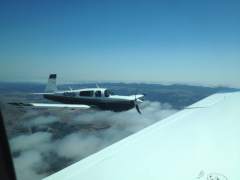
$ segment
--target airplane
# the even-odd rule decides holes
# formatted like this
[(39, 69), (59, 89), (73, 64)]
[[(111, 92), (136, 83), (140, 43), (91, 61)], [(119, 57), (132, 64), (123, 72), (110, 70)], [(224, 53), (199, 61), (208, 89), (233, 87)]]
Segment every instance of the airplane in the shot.
[(128, 96), (118, 95), (114, 95), (110, 90), (105, 88), (101, 88), (98, 86), (95, 88), (78, 89), (74, 90), (72, 89), (63, 91), (59, 91), (56, 84), (57, 74), (50, 74), (49, 76), (47, 85), (44, 93), (32, 93), (34, 94), (43, 95), (43, 97), (49, 100), (56, 102), (63, 103), (61, 104), (39, 103), (8, 103), (17, 106), (31, 106), (35, 107), (54, 108), (77, 108), (82, 109), (97, 108), (102, 110), (121, 111), (126, 111), (135, 108), (140, 115), (141, 113), (139, 106), (144, 100), (144, 94), (137, 94)]

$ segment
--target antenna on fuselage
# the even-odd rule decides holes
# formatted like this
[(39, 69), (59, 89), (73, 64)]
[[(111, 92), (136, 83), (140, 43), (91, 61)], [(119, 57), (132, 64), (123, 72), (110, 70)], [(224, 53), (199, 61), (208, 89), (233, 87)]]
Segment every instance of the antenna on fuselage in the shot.
[(100, 87), (96, 82), (96, 88), (100, 88)]

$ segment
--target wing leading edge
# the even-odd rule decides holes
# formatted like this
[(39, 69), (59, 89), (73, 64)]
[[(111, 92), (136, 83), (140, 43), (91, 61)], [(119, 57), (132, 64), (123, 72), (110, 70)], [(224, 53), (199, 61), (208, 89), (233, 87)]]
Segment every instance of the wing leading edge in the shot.
[(114, 144), (50, 176), (43, 180), (71, 180), (76, 179), (93, 180), (97, 179), (106, 180), (144, 180), (149, 179), (153, 180), (166, 179), (186, 179), (191, 180), (196, 179), (205, 180), (213, 178), (221, 180), (228, 180), (226, 179), (236, 180), (240, 178), (240, 143), (239, 139), (240, 133), (240, 91), (233, 93), (222, 93), (213, 95), (194, 104), (187, 109), (181, 111)]
[(58, 104), (42, 103), (9, 103), (9, 104), (22, 107), (30, 107), (28, 106), (33, 107), (48, 108), (75, 108), (84, 109), (88, 109), (91, 107), (87, 105), (73, 104)]

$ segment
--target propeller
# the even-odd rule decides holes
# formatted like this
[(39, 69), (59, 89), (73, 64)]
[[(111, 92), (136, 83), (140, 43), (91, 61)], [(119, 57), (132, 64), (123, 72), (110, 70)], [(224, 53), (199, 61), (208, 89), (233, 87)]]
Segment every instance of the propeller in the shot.
[(135, 107), (136, 109), (139, 114), (142, 114), (141, 110), (140, 112), (139, 104), (143, 102), (143, 101), (139, 99), (136, 97), (136, 92), (135, 95), (135, 101), (134, 99)]
[(137, 111), (138, 111), (139, 114), (142, 114), (139, 108), (138, 104), (135, 105)]

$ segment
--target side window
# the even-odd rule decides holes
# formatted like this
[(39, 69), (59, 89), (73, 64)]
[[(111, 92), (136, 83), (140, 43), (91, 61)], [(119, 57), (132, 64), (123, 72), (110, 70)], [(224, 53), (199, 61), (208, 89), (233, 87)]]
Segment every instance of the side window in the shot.
[(104, 93), (105, 97), (109, 97), (110, 95), (110, 94), (109, 90), (105, 90)]
[(101, 97), (101, 91), (96, 91), (95, 94), (96, 97)]
[(80, 91), (79, 95), (82, 96), (88, 97), (92, 97), (93, 95), (93, 91)]

